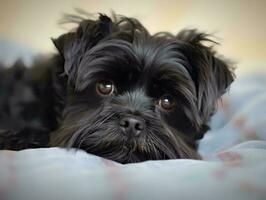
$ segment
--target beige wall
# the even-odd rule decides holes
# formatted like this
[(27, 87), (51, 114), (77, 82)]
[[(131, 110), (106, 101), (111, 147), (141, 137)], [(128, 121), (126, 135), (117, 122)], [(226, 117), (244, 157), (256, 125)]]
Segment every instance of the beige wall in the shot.
[(64, 32), (65, 30), (59, 27), (57, 23), (63, 13), (69, 13), (73, 12), (73, 8), (81, 8), (93, 13), (102, 12), (109, 14), (112, 8), (116, 13), (122, 14), (140, 19), (147, 28), (153, 33), (159, 31), (169, 31), (176, 33), (184, 27), (197, 28), (204, 31), (211, 32), (216, 32), (216, 34), (221, 40), (222, 46), (217, 49), (227, 57), (232, 58), (239, 62), (240, 68), (264, 67), (266, 59), (266, 0), (172, 0), (92, 0), (0, 0), (0, 38), (5, 38), (14, 40), (29, 46), (33, 49), (42, 52), (53, 51), (53, 47), (49, 37), (55, 37)]

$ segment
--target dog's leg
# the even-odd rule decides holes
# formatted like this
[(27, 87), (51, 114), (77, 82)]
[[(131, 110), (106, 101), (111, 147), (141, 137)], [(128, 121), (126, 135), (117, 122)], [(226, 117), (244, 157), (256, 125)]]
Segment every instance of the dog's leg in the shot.
[(0, 130), (0, 149), (3, 150), (3, 149), (8, 150), (19, 150), (31, 148), (35, 148), (48, 147), (49, 139), (49, 131), (43, 129), (39, 129), (30, 127), (25, 127), (25, 128), (19, 131)]

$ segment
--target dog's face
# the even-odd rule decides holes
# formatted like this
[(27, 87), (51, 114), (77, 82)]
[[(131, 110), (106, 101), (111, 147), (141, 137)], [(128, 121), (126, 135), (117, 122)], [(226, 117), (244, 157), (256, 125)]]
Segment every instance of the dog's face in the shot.
[(152, 35), (135, 19), (123, 18), (119, 21), (113, 22), (107, 17), (102, 14), (98, 20), (83, 20), (76, 31), (60, 36), (54, 42), (63, 59), (64, 65), (62, 71), (65, 76), (60, 78), (62, 91), (58, 92), (61, 100), (63, 111), (59, 129), (52, 137), (52, 145), (79, 148), (96, 155), (122, 163), (138, 162), (148, 160), (186, 158), (199, 158), (196, 149), (196, 141), (201, 138), (208, 129), (207, 124), (215, 109), (215, 104), (233, 80), (233, 75), (227, 63), (217, 57), (212, 49), (201, 43), (210, 41), (205, 34), (190, 30), (182, 31), (176, 37), (166, 32)]

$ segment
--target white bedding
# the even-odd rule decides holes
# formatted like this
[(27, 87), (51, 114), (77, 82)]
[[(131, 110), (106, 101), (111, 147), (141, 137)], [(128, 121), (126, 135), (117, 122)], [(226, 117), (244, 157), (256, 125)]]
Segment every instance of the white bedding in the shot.
[(102, 159), (93, 155), (89, 155), (82, 151), (76, 153), (57, 148), (30, 150), (26, 150), (18, 152), (5, 151), (1, 153), (0, 158), (1, 162), (0, 171), (0, 189), (1, 200), (45, 200), (49, 199), (59, 200), (90, 199), (94, 200), (103, 199), (131, 200), (168, 199), (198, 199), (206, 200), (210, 199), (221, 200), (239, 199), (244, 200), (259, 199), (266, 200), (266, 141), (252, 141), (233, 148), (227, 151), (218, 154), (209, 161), (181, 160), (155, 161), (150, 161), (139, 164), (122, 165)]

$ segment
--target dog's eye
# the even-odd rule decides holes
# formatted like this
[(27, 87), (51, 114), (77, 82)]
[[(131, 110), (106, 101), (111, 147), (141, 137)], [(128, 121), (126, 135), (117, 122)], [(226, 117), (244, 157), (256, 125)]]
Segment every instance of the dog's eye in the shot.
[(96, 83), (96, 90), (99, 95), (105, 95), (103, 96), (111, 95), (114, 91), (114, 85), (112, 81), (108, 80), (103, 80)]
[(162, 108), (166, 110), (171, 110), (176, 104), (176, 102), (173, 96), (169, 95), (166, 95), (162, 96), (159, 100), (159, 106)]

